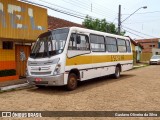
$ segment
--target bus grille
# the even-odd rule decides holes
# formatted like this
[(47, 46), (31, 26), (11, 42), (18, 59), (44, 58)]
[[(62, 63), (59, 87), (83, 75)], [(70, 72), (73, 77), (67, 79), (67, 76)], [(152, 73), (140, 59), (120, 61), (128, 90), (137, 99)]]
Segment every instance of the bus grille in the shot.
[(51, 65), (53, 64), (53, 61), (38, 61), (34, 62), (28, 61), (28, 66), (38, 66)]
[(31, 75), (50, 75), (51, 73), (51, 71), (47, 72), (31, 72)]

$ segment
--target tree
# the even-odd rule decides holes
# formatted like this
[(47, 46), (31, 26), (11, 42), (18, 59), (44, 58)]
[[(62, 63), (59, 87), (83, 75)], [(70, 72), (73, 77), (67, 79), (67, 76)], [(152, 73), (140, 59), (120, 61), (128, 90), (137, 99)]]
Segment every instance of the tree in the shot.
[[(98, 19), (94, 19), (91, 17), (87, 15), (85, 19), (82, 24), (87, 28), (90, 29), (100, 31), (114, 34), (118, 34), (118, 29), (115, 25), (114, 23), (109, 23), (105, 20), (107, 19), (101, 19), (103, 20)], [(120, 33), (120, 35), (124, 35), (125, 33), (125, 31), (124, 31)]]

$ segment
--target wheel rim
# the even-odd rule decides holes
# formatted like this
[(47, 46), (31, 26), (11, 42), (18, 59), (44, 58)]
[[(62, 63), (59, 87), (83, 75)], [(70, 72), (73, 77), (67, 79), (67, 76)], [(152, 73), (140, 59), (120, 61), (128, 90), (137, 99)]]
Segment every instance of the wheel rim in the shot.
[(69, 81), (69, 83), (70, 87), (74, 88), (76, 85), (76, 78), (75, 77), (71, 77)]

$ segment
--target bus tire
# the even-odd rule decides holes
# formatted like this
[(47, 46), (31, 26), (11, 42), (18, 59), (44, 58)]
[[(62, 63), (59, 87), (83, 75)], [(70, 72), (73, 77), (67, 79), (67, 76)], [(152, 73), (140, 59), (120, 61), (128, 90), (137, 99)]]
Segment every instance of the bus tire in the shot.
[(120, 77), (120, 67), (116, 66), (115, 70), (115, 74), (114, 72), (113, 76), (116, 80), (117, 79)]
[(76, 89), (77, 87), (77, 78), (76, 74), (72, 73), (70, 73), (68, 77), (67, 88), (67, 90), (71, 91)]

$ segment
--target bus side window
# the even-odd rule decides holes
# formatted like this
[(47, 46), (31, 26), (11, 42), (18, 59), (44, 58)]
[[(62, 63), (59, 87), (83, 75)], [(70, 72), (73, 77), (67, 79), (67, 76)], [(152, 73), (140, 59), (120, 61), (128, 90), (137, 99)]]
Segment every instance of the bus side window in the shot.
[(117, 41), (118, 47), (118, 51), (121, 52), (127, 52), (126, 43), (124, 39), (122, 39), (118, 38)]
[(130, 42), (131, 41), (127, 40), (126, 41), (127, 52), (131, 52), (131, 49)]
[(90, 36), (91, 46), (91, 50), (94, 52), (105, 52), (105, 41), (104, 36), (92, 34)]
[(85, 50), (83, 51), (88, 50), (89, 50), (89, 40), (88, 36), (84, 35), (79, 35), (80, 39), (80, 44), (77, 44), (77, 49), (80, 50)]
[(90, 50), (89, 43), (89, 37), (86, 35), (77, 34), (77, 35), (74, 33), (73, 33), (70, 38), (70, 40), (68, 50), (81, 50), (83, 51), (88, 50), (86, 51)]
[(116, 38), (110, 37), (106, 37), (106, 47), (108, 52), (118, 52), (117, 43), (117, 42)]
[(88, 35), (81, 34), (77, 34), (73, 33), (70, 38), (68, 49), (68, 54), (67, 52), (68, 57), (75, 57), (81, 55), (90, 53), (90, 48), (89, 39)]

